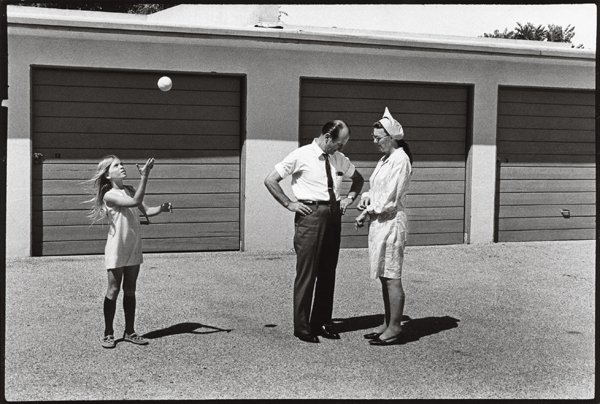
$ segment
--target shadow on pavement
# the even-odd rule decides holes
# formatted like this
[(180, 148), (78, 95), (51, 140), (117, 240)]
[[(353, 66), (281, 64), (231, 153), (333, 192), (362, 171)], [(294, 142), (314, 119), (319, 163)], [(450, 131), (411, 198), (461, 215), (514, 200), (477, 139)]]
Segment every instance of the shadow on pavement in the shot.
[[(379, 314), (377, 315), (370, 315), (347, 318), (343, 319), (337, 318), (332, 319), (334, 326), (335, 332), (342, 333), (360, 330), (364, 330), (377, 327), (383, 323), (384, 319), (384, 314)], [(402, 321), (407, 321), (411, 318), (407, 316), (403, 316)]]
[[(404, 336), (401, 338), (403, 343), (418, 341), (420, 338), (458, 327), (459, 320), (450, 316), (436, 317), (428, 317), (417, 319), (412, 319), (407, 316), (403, 316), (403, 321), (407, 321), (402, 326)], [(340, 333), (360, 330), (374, 328), (383, 323), (383, 314), (378, 315), (373, 315), (354, 317), (343, 319), (333, 319), (335, 330)]]
[(418, 340), (422, 337), (431, 335), (454, 328), (458, 327), (458, 323), (460, 320), (447, 316), (441, 317), (427, 317), (419, 319), (412, 319), (401, 326), (404, 334), (402, 338), (403, 343), (413, 342)]
[[(188, 322), (176, 324), (167, 328), (157, 330), (146, 333), (142, 337), (149, 339), (161, 338), (167, 336), (187, 333), (194, 334), (210, 334), (220, 332), (229, 332), (233, 330), (223, 329), (216, 327), (209, 326), (199, 323), (193, 323)], [(200, 328), (207, 328), (211, 330), (205, 331), (195, 331)]]

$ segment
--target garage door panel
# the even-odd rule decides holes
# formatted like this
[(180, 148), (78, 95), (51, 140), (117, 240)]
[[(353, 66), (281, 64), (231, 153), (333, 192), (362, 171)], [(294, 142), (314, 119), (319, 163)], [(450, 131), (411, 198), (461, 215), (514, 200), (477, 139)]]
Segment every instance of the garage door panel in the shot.
[[(463, 220), (449, 220), (427, 221), (409, 220), (409, 234), (454, 233), (462, 233), (463, 229)], [(359, 229), (360, 230), (355, 232), (354, 223), (342, 223), (342, 230), (343, 234), (362, 235), (368, 234), (365, 228)]]
[[(459, 155), (464, 156), (465, 152), (464, 143), (460, 142), (444, 142), (440, 141), (434, 142), (412, 141), (408, 142), (412, 155), (422, 154), (445, 155)], [(347, 155), (350, 154), (360, 154), (370, 152), (378, 154), (380, 158), (382, 153), (378, 151), (372, 139), (370, 140), (352, 139), (344, 146), (343, 153)]]
[(505, 87), (500, 90), (498, 98), (500, 103), (554, 104), (570, 106), (570, 105), (581, 106), (587, 105), (591, 106), (595, 105), (595, 93), (587, 91), (567, 91), (552, 89), (548, 89), (512, 88)]
[[(499, 214), (499, 218), (506, 218), (551, 217), (562, 218), (564, 214), (560, 213), (565, 209), (560, 204), (554, 205), (539, 205), (523, 206), (519, 205), (515, 206), (504, 206), (500, 207)], [(596, 208), (594, 204), (580, 205), (576, 205), (569, 203), (568, 205), (570, 217), (588, 217), (595, 218)]]
[[(143, 226), (142, 231), (144, 239), (179, 237), (208, 237), (212, 236), (225, 237), (232, 237), (239, 233), (239, 222), (232, 222), (210, 223), (199, 225), (195, 223), (178, 223), (152, 224)], [(109, 226), (105, 224), (94, 224), (96, 225), (70, 226), (58, 226), (34, 227), (34, 241), (38, 242), (53, 241), (106, 240), (109, 229)]]
[[(422, 194), (464, 194), (464, 181), (417, 181), (413, 182), (411, 181), (409, 193), (413, 195)], [(341, 195), (344, 195), (348, 193), (350, 189), (350, 182), (342, 183), (341, 191)], [(367, 180), (364, 188), (362, 192), (368, 191), (368, 182)]]
[(224, 106), (240, 106), (239, 92), (231, 92), (212, 91), (203, 93), (204, 97), (197, 97), (198, 92), (172, 90), (167, 92), (163, 92), (157, 89), (139, 89), (134, 92), (129, 88), (122, 89), (112, 88), (95, 88), (54, 86), (40, 85), (32, 89), (32, 101), (59, 101), (95, 103), (146, 104), (171, 105)]
[(118, 150), (126, 148), (135, 148), (139, 151), (147, 147), (152, 149), (156, 147), (156, 142), (165, 142), (165, 149), (186, 149), (187, 144), (193, 149), (197, 149), (202, 147), (213, 150), (232, 150), (239, 149), (239, 138), (233, 135), (227, 136), (221, 135), (217, 136), (203, 135), (180, 135), (172, 134), (168, 135), (150, 134), (128, 134), (128, 137), (123, 134), (99, 134), (95, 133), (89, 136), (85, 136), (80, 134), (57, 134), (39, 133), (39, 148), (45, 148), (52, 147), (61, 149), (65, 149), (81, 147), (92, 148), (102, 139), (102, 143), (104, 147), (112, 147), (112, 150)]
[[(172, 223), (186, 223), (231, 222), (239, 222), (239, 208), (210, 208), (188, 209), (180, 207), (176, 207), (175, 214), (163, 214), (156, 216), (150, 218), (151, 224)], [(88, 211), (84, 210), (66, 211), (63, 210), (59, 211), (45, 211), (39, 221), (35, 220), (36, 224), (41, 222), (44, 226), (75, 226), (90, 225), (90, 219), (87, 215)], [(147, 202), (148, 206), (159, 205), (157, 204)], [(41, 211), (37, 211), (33, 213), (41, 216)], [(107, 224), (107, 220), (102, 221)]]
[[(240, 174), (239, 165), (224, 165), (220, 164), (208, 165), (169, 165), (156, 163), (151, 173), (151, 179), (208, 179), (225, 178), (234, 179), (239, 178)], [(97, 164), (41, 164), (43, 177), (48, 180), (61, 179), (65, 180), (69, 179), (88, 180), (96, 173)], [(134, 163), (129, 163), (123, 161), (127, 172), (127, 181), (134, 181), (139, 181), (140, 175)], [(146, 161), (141, 161), (137, 164), (143, 165)], [(134, 185), (137, 183), (133, 182), (130, 185)]]
[(594, 130), (595, 120), (592, 118), (551, 117), (523, 116), (498, 116), (498, 128), (544, 128), (556, 130), (558, 129), (581, 130)]
[[(499, 93), (498, 146), (499, 164), (496, 169), (498, 177), (495, 240), (500, 241), (530, 241), (583, 239), (595, 229), (595, 202), (596, 198), (594, 116), (592, 111), (594, 91), (517, 89), (501, 88)], [(562, 215), (568, 211), (570, 215)]]
[[(413, 165), (413, 173), (411, 176), (411, 182), (417, 181), (446, 180), (453, 180), (460, 181), (465, 179), (465, 168), (452, 168), (414, 167)], [(363, 177), (367, 179), (371, 176), (375, 169), (375, 167), (367, 167), (357, 168)], [(349, 182), (351, 180), (344, 180)]]
[[(179, 193), (175, 194), (146, 192), (145, 203), (150, 206), (159, 204), (166, 201), (170, 201), (173, 205), (174, 210), (193, 208), (239, 208), (240, 204), (239, 199), (239, 195), (235, 193), (225, 194), (205, 194), (193, 193), (183, 194)], [(33, 199), (33, 211), (54, 211), (69, 210), (74, 211), (90, 209), (91, 204), (87, 202), (93, 197), (91, 195), (46, 195)], [(176, 217), (166, 215), (174, 221)]]
[(573, 240), (589, 240), (595, 238), (595, 229), (561, 229), (557, 230), (540, 230), (518, 231), (509, 231), (501, 232), (498, 241), (503, 242), (517, 242), (540, 241), (550, 241)]
[(121, 147), (117, 148), (71, 149), (42, 148), (34, 146), (33, 153), (43, 153), (43, 165), (54, 164), (68, 164), (72, 163), (93, 164), (97, 165), (101, 157), (107, 155), (116, 154), (124, 161), (131, 164), (140, 163), (145, 163), (149, 157), (155, 157), (157, 165), (186, 163), (201, 164), (240, 164), (240, 150), (206, 150), (186, 148), (178, 150), (160, 149), (125, 149)]
[[(406, 209), (406, 213), (409, 218), (409, 221), (416, 221), (427, 220), (431, 221), (442, 220), (462, 220), (464, 217), (464, 210), (460, 207), (435, 207), (437, 208), (429, 207), (410, 207)], [(361, 213), (355, 208), (348, 208), (345, 215), (342, 216), (342, 223), (349, 223), (353, 225), (356, 217)]]
[(567, 168), (565, 167), (553, 167), (527, 166), (523, 167), (515, 166), (501, 166), (501, 178), (504, 180), (523, 180), (528, 179), (559, 180), (563, 180), (567, 179), (572, 180), (576, 180), (580, 179), (585, 180), (591, 180), (595, 179), (595, 168), (591, 167), (577, 167), (575, 164)]
[(550, 193), (555, 192), (592, 192), (595, 188), (595, 180), (570, 180), (566, 179), (564, 180), (501, 180), (500, 185), (500, 192), (546, 192)]
[[(161, 193), (235, 193), (239, 192), (239, 179), (170, 179), (166, 180), (160, 179), (152, 179), (148, 181), (148, 191), (158, 191)], [(73, 180), (47, 180), (43, 181), (37, 180), (33, 180), (33, 196), (50, 195), (68, 195), (81, 194), (85, 189), (86, 184), (81, 184), (81, 181)]]
[(525, 165), (537, 165), (542, 164), (545, 166), (569, 167), (573, 165), (579, 166), (584, 165), (594, 167), (595, 165), (595, 155), (591, 154), (583, 155), (540, 154), (515, 154), (499, 152), (498, 157), (503, 164), (508, 163), (512, 165), (516, 164)]
[(149, 89), (156, 90), (158, 79), (165, 74), (173, 79), (173, 89), (181, 89), (199, 91), (217, 91), (240, 92), (240, 82), (229, 77), (188, 75), (184, 73), (166, 74), (155, 72), (137, 72), (115, 71), (105, 72), (101, 70), (78, 70), (75, 75), (71, 70), (49, 69), (45, 74), (32, 76), (32, 83), (37, 86), (42, 85), (56, 85), (56, 83), (68, 83), (68, 87), (103, 88), (124, 88)]
[(544, 129), (505, 128), (498, 128), (498, 137), (504, 141), (508, 142), (511, 141), (526, 141), (549, 142), (566, 143), (595, 142), (595, 130), (582, 130), (566, 129), (562, 130)]
[(212, 121), (238, 121), (240, 114), (240, 106), (198, 106), (176, 105), (154, 105), (142, 104), (98, 103), (56, 102), (39, 101), (34, 103), (37, 117), (64, 117), (95, 118), (143, 119), (158, 120), (189, 119)]
[(596, 197), (595, 192), (584, 192), (570, 193), (566, 192), (544, 193), (508, 193), (504, 192), (500, 194), (500, 205), (529, 205), (560, 204), (584, 204), (595, 203)]
[(467, 107), (465, 102), (426, 101), (404, 100), (372, 100), (366, 110), (363, 99), (339, 99), (312, 97), (306, 97), (302, 99), (302, 109), (306, 111), (343, 111), (349, 113), (362, 113), (379, 114), (387, 107), (391, 110), (395, 110), (402, 111), (406, 114), (414, 114), (430, 112), (443, 115), (448, 114), (461, 114)]
[[(372, 126), (374, 122), (373, 117), (381, 118), (381, 111), (379, 114), (373, 113), (341, 112), (335, 113), (335, 118), (332, 118), (332, 112), (315, 112), (307, 111), (303, 113), (303, 123), (309, 125), (318, 126), (321, 122), (324, 123), (332, 119), (339, 119), (344, 121), (352, 128), (360, 126)], [(424, 127), (461, 128), (466, 125), (465, 116), (457, 115), (451, 115), (419, 114), (412, 114), (404, 113), (394, 118), (403, 121), (402, 125), (408, 127), (417, 126)]]
[(522, 116), (553, 117), (571, 117), (588, 118), (594, 114), (594, 105), (554, 105), (544, 104), (512, 103), (503, 103), (499, 105), (499, 114), (503, 115)]
[(559, 155), (559, 154), (578, 155), (588, 155), (593, 154), (593, 150), (590, 150), (590, 146), (589, 143), (566, 143), (544, 142), (510, 142), (498, 141), (498, 147), (502, 149), (502, 155), (532, 154)]
[[(221, 121), (169, 120), (130, 119), (94, 118), (82, 118), (78, 117), (68, 118), (61, 118), (41, 117), (33, 119), (33, 130), (38, 133), (56, 133), (63, 134), (78, 133), (103, 134), (102, 140), (112, 134), (169, 134), (169, 136), (188, 134), (195, 135), (227, 135), (232, 136), (239, 135), (239, 121)], [(41, 143), (40, 147), (49, 146)]]
[[(235, 251), (239, 250), (239, 237), (212, 237), (179, 238), (159, 239), (153, 239), (143, 240), (143, 244), (142, 249), (144, 253), (155, 253), (167, 251), (174, 252), (220, 251)], [(34, 245), (33, 253), (35, 256), (80, 255), (104, 254), (106, 240), (95, 240), (91, 241), (77, 241), (47, 242), (43, 244)]]
[(301, 96), (331, 98), (339, 98), (343, 99), (354, 98), (364, 99), (370, 102), (373, 100), (381, 100), (385, 101), (394, 100), (416, 100), (439, 101), (451, 101), (464, 102), (467, 97), (467, 89), (463, 87), (438, 85), (436, 86), (429, 86), (418, 84), (413, 84), (391, 85), (388, 83), (379, 84), (375, 82), (364, 83), (354, 82), (350, 83), (341, 81), (337, 82), (323, 80), (318, 82), (307, 79), (303, 81), (301, 88)]
[[(403, 124), (403, 128), (406, 139), (411, 139), (411, 144), (416, 141), (447, 141), (464, 142), (466, 138), (466, 134), (464, 128), (440, 128), (428, 127), (424, 128), (416, 127), (409, 127)], [(351, 131), (351, 142), (358, 140), (369, 140), (369, 136), (373, 131), (373, 123), (382, 116), (378, 114), (374, 114), (376, 120), (364, 125), (350, 125)], [(309, 125), (303, 123), (300, 128), (300, 140), (306, 142), (303, 144), (309, 143), (314, 138), (318, 137), (325, 122), (317, 124)], [(336, 119), (334, 113), (328, 119)]]
[(147, 188), (145, 204), (154, 206), (166, 201), (173, 202), (174, 213), (152, 217), (150, 226), (143, 226), (144, 251), (179, 251), (240, 250), (240, 129), (241, 81), (239, 77), (170, 74), (175, 87), (167, 93), (156, 89), (157, 77), (145, 73), (44, 68), (34, 68), (33, 73), (34, 88), (33, 93), (33, 151), (44, 155), (33, 164), (33, 255), (102, 254), (109, 225), (90, 225), (91, 221), (87, 216), (92, 196), (87, 181), (95, 172), (99, 160), (105, 155), (116, 154), (124, 161), (129, 175), (125, 184), (138, 186), (139, 174), (134, 164), (144, 164), (150, 156), (157, 161)]
[(526, 230), (539, 230), (568, 229), (595, 229), (595, 218), (583, 217), (572, 217), (568, 218), (558, 217), (539, 217), (535, 218), (507, 218), (502, 221), (499, 229), (503, 231)]
[[(420, 159), (419, 161), (413, 161), (412, 166), (413, 170), (417, 168), (422, 169), (427, 169), (431, 168), (438, 169), (448, 169), (452, 170), (458, 168), (462, 168), (463, 170), (466, 166), (465, 161), (441, 161), (437, 160), (433, 161), (425, 161)], [(364, 161), (353, 159), (352, 162), (356, 168), (362, 171), (366, 168), (374, 169), (370, 161)], [(416, 171), (414, 171), (412, 179), (416, 175)]]

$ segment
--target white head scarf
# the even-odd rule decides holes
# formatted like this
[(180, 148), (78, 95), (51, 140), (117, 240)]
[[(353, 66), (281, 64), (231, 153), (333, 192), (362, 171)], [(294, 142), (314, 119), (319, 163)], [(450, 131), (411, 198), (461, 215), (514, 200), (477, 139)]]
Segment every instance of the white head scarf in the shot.
[(383, 117), (378, 121), (385, 129), (390, 136), (391, 137), (396, 140), (400, 140), (403, 139), (404, 135), (403, 129), (399, 122), (394, 119), (386, 106)]

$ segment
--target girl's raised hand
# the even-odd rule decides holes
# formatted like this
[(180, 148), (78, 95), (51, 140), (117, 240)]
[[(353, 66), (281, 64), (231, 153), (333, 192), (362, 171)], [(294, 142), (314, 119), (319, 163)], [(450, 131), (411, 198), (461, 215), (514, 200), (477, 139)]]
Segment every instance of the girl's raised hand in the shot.
[(136, 162), (136, 166), (141, 176), (148, 176), (148, 175), (153, 167), (154, 163), (154, 158), (149, 158), (145, 165), (140, 169), (139, 165)]

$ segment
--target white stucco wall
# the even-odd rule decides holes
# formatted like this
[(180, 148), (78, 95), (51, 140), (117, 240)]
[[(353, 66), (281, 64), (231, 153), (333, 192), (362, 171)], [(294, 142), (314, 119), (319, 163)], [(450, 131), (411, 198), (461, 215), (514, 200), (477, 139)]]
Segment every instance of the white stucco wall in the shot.
[[(67, 66), (231, 74), (244, 74), (247, 79), (246, 141), (243, 149), (244, 213), (244, 250), (291, 250), (293, 234), (293, 215), (274, 200), (263, 185), (264, 178), (274, 165), (298, 145), (300, 77), (309, 77), (463, 84), (473, 86), (473, 144), (469, 152), (469, 176), (467, 209), (468, 237), (471, 243), (485, 243), (493, 241), (494, 187), (496, 147), (497, 90), (499, 85), (510, 85), (594, 89), (595, 56), (589, 52), (556, 49), (506, 48), (479, 43), (473, 45), (425, 41), (421, 43), (372, 37), (352, 38), (345, 35), (290, 32), (283, 30), (244, 30), (125, 24), (120, 21), (101, 23), (82, 23), (29, 18), (12, 13), (9, 6), (9, 108), (7, 181), (7, 256), (29, 256), (31, 251), (31, 184), (30, 65)], [(282, 184), (289, 193), (289, 180)]]

